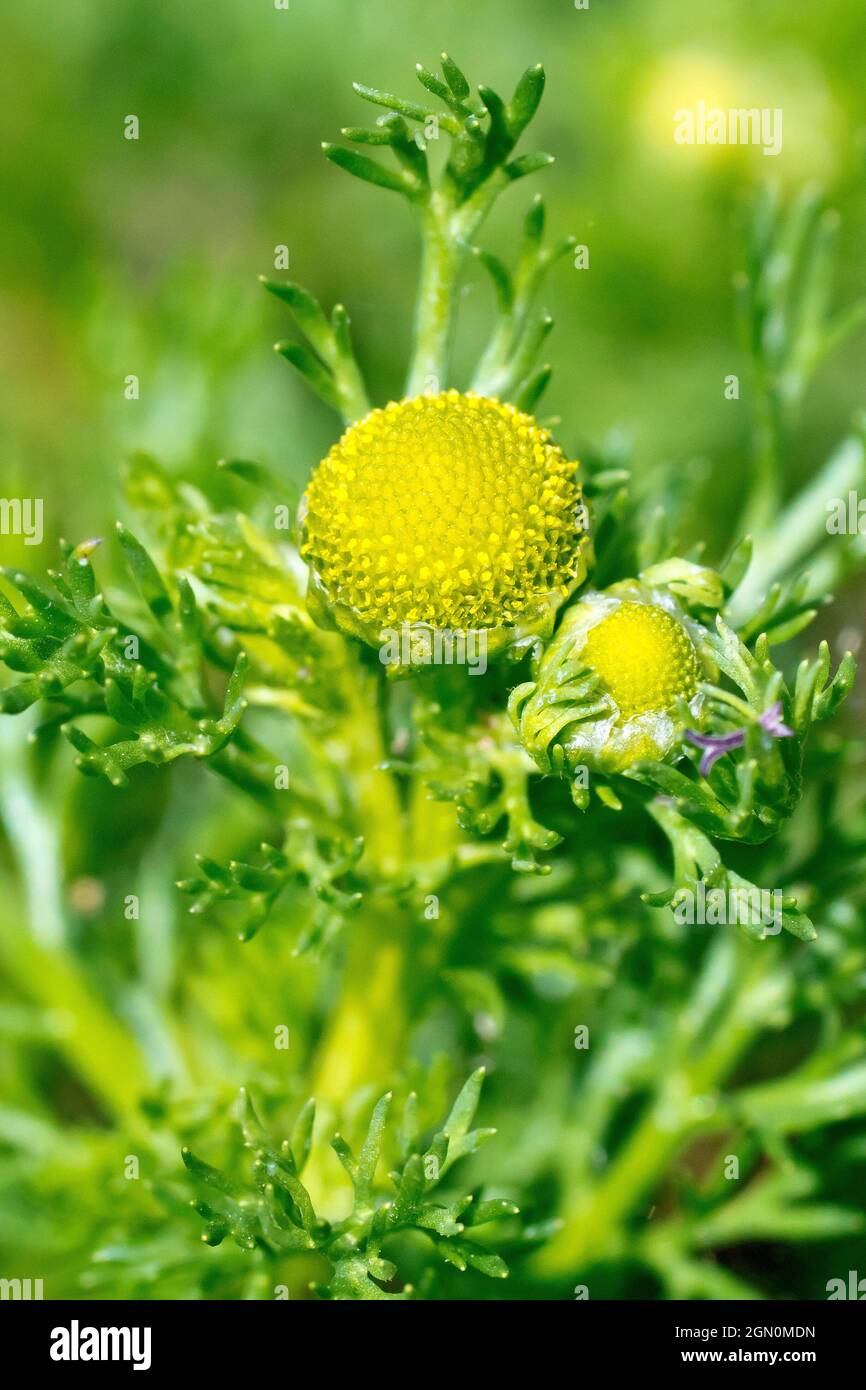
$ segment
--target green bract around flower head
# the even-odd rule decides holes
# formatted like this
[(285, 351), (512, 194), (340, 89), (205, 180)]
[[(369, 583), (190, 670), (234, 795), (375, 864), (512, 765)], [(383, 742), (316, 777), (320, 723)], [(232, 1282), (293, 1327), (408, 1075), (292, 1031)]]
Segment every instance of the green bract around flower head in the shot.
[(515, 688), (509, 705), (523, 745), (544, 771), (571, 772), (581, 768), (609, 774), (624, 772), (638, 761), (667, 759), (679, 744), (683, 726), (679, 712), (684, 706), (695, 715), (700, 705), (699, 685), (703, 674), (698, 647), (703, 630), (683, 609), (668, 589), (652, 587), (638, 580), (626, 580), (602, 592), (589, 591), (567, 611), (556, 636), (539, 661), (533, 681)]

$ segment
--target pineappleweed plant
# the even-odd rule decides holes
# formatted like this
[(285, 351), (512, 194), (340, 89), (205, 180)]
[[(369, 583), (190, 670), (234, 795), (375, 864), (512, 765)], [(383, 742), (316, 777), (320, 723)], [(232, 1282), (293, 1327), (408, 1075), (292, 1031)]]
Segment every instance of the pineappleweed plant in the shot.
[[(127, 501), (141, 522), (117, 531), (131, 584), (107, 595), (96, 577), (97, 540), (66, 546), (49, 583), (13, 569), (2, 574), (0, 654), (14, 677), (0, 692), (1, 711), (29, 722), (30, 748), (7, 735), (1, 809), (24, 883), (46, 883), (45, 858), (58, 859), (44, 787), (62, 734), (83, 773), (122, 788), (140, 765), (196, 760), (252, 802), (266, 841), (226, 861), (203, 854), (179, 887), (206, 934), (235, 924), (234, 953), (265, 928), (274, 957), (253, 988), (251, 1030), (274, 1031), (290, 979), (303, 1056), (288, 1095), (251, 1043), (252, 1088), (225, 1117), (218, 1085), (181, 1094), (162, 1084), (153, 1018), (127, 1030), (75, 953), (59, 891), (30, 902), (31, 925), (5, 942), (3, 968), (44, 1007), (66, 1006), (80, 1025), (58, 1045), (114, 1123), (117, 1139), (81, 1136), (78, 1164), (115, 1195), (87, 1219), (82, 1287), (108, 1296), (402, 1298), (479, 1296), (483, 1284), (570, 1296), (571, 1286), (627, 1296), (648, 1287), (674, 1298), (760, 1295), (761, 1272), (724, 1255), (750, 1241), (842, 1240), (863, 1223), (839, 1194), (864, 1138), (844, 1134), (831, 1170), (818, 1157), (836, 1127), (866, 1115), (866, 1048), (849, 1026), (866, 959), (853, 905), (863, 861), (863, 812), (843, 814), (853, 744), (822, 728), (851, 688), (855, 663), (846, 654), (833, 675), (826, 643), (788, 675), (772, 654), (811, 623), (833, 583), (862, 563), (862, 546), (822, 539), (823, 498), (863, 479), (863, 439), (853, 433), (799, 499), (782, 497), (784, 444), (816, 364), (862, 316), (830, 313), (833, 219), (810, 192), (787, 210), (768, 197), (757, 206), (741, 294), (755, 389), (756, 485), (745, 512), (758, 531), (719, 560), (715, 537), (682, 551), (684, 488), (674, 473), (633, 478), (612, 446), (576, 463), (537, 411), (551, 371), (537, 360), (553, 321), (538, 305), (544, 276), (576, 243), (547, 243), (543, 202), (531, 202), (513, 270), (476, 241), (495, 199), (552, 157), (514, 152), (542, 97), (544, 72), (530, 67), (507, 102), (442, 56), (441, 75), (419, 67), (420, 102), (357, 85), (357, 93), (385, 113), (324, 153), (353, 176), (405, 199), (421, 222), (422, 256), (412, 355), (403, 397), (373, 409), (341, 304), (329, 314), (298, 284), (264, 280), (301, 332), (276, 348), (340, 417), (344, 432), (315, 470), (297, 510), (280, 478), (246, 459), (223, 463), (245, 501), (230, 515), (141, 456), (128, 468)], [(473, 259), (491, 276), (496, 324), (465, 390), (449, 376), (458, 280)], [(12, 1189), (61, 1212), (69, 1194), (51, 1166), (53, 1137), (44, 1133)], [(748, 1059), (798, 1019), (815, 1024), (783, 1075), (750, 1072)], [(154, 995), (184, 1049), (185, 988), (161, 982)], [(118, 1153), (140, 1154), (146, 1181), (116, 1189)], [(488, 1107), (502, 1129), (474, 1126), (486, 1067), (494, 1067)], [(153, 985), (152, 944), (139, 935), (140, 983)], [(695, 905), (713, 894), (717, 913), (696, 926)], [(773, 913), (747, 911), (770, 888)], [(297, 959), (318, 984), (298, 987)]]

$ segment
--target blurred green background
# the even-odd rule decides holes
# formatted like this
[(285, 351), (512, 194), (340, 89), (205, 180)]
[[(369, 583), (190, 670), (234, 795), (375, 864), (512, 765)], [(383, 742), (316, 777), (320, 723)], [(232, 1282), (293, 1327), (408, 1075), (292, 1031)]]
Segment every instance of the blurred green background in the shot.
[[(4, 474), (23, 472), (48, 495), (47, 523), (55, 535), (99, 534), (114, 513), (111, 482), (130, 447), (150, 449), (171, 467), (204, 478), (221, 455), (262, 458), (302, 480), (332, 436), (332, 423), (268, 349), (286, 330), (286, 317), (255, 285), (257, 273), (273, 273), (273, 246), (289, 246), (291, 274), (325, 302), (346, 301), (377, 400), (399, 392), (404, 372), (417, 253), (414, 227), (406, 207), (342, 176), (321, 157), (320, 142), (367, 117), (350, 84), (355, 79), (406, 92), (417, 60), (434, 67), (444, 46), (477, 78), (508, 89), (529, 61), (543, 61), (549, 82), (532, 140), (558, 157), (555, 167), (503, 198), (484, 235), (492, 249), (508, 247), (516, 217), (536, 187), (544, 191), (554, 233), (572, 232), (591, 249), (588, 272), (561, 266), (545, 294), (558, 322), (548, 350), (556, 372), (548, 409), (563, 416), (565, 441), (577, 448), (624, 430), (634, 441), (641, 469), (665, 458), (713, 461), (713, 521), (723, 527), (748, 468), (744, 411), (722, 397), (722, 377), (742, 369), (730, 281), (741, 260), (736, 219), (750, 188), (768, 177), (792, 189), (817, 177), (842, 215), (840, 298), (862, 289), (866, 54), (858, 5), (841, 0), (795, 11), (781, 0), (700, 9), (679, 0), (606, 0), (580, 12), (567, 0), (389, 5), (382, 0), (293, 0), (287, 12), (265, 1), (212, 0), (206, 5), (86, 3), (65, 8), (35, 0), (26, 7), (5, 6), (0, 233), (5, 279), (0, 325)], [(674, 146), (672, 112), (699, 99), (718, 104), (784, 108), (784, 148), (776, 159), (755, 148)], [(842, 434), (863, 380), (866, 344), (863, 334), (820, 380), (791, 469), (792, 481), (814, 469), (816, 443)], [(461, 342), (476, 344), (491, 315), (490, 291), (479, 268), (466, 285)], [(140, 375), (141, 400), (124, 400), (126, 374)], [(138, 142), (122, 138), (127, 113), (141, 121)]]
[[(173, 473), (224, 497), (213, 467), (220, 457), (255, 458), (301, 483), (334, 437), (334, 421), (269, 349), (288, 330), (285, 314), (255, 283), (274, 270), (274, 247), (288, 245), (291, 275), (329, 305), (345, 301), (377, 404), (402, 389), (417, 265), (416, 230), (403, 203), (348, 178), (322, 158), (320, 143), (368, 116), (350, 86), (355, 79), (410, 95), (415, 61), (434, 67), (445, 47), (473, 78), (509, 90), (526, 65), (541, 60), (549, 78), (531, 144), (555, 152), (556, 165), (502, 200), (481, 239), (495, 251), (513, 248), (516, 220), (536, 188), (544, 192), (553, 234), (574, 233), (591, 251), (588, 271), (559, 265), (544, 293), (557, 322), (547, 350), (556, 372), (544, 409), (562, 417), (562, 442), (579, 453), (628, 439), (639, 473), (677, 460), (712, 561), (726, 550), (750, 466), (747, 410), (723, 397), (724, 376), (747, 373), (735, 318), (732, 278), (741, 264), (743, 208), (768, 178), (792, 192), (817, 179), (841, 214), (839, 302), (861, 295), (866, 284), (865, 67), (861, 5), (845, 0), (794, 9), (784, 0), (735, 0), (702, 9), (684, 0), (592, 0), (587, 12), (564, 0), (475, 1), (293, 0), (287, 12), (267, 1), (83, 0), (76, 5), (2, 0), (0, 172), (0, 494), (45, 497), (45, 540), (40, 550), (0, 537), (0, 561), (42, 570), (54, 563), (56, 539), (106, 535), (118, 512), (120, 468), (132, 450), (150, 451)], [(89, 984), (16, 955), (0, 1013), (0, 1033), (22, 1049), (3, 1064), (5, 1142), (43, 1156), (42, 1189), (2, 1210), (5, 1250), (33, 1252), (28, 1273), (52, 1279), (52, 1295), (75, 1292), (101, 1221), (87, 1205), (116, 1158), (105, 1116), (129, 1123), (140, 1079), (133, 1035), (158, 1075), (225, 1094), (255, 1071), (276, 1090), (270, 1034), (288, 996), (299, 1019), (326, 1007), (315, 965), (294, 959), (284, 933), (270, 932), (241, 950), (229, 934), (178, 931), (173, 880), (202, 848), (218, 856), (257, 832), (255, 814), (195, 767), (170, 781), (146, 767), (122, 794), (76, 778), (67, 749), (50, 772), (54, 818), (30, 804), (31, 889), (49, 948), (53, 922), (65, 915)], [(866, 332), (822, 368), (788, 464), (791, 491), (817, 468), (864, 402)], [(756, 149), (677, 147), (672, 138), (674, 110), (696, 102), (784, 109), (784, 150), (776, 160)], [(474, 269), (466, 282), (457, 359), (468, 364), (492, 321), (490, 287)], [(777, 1294), (808, 1286), (807, 1256), (792, 1270), (772, 1252), (762, 1259)], [(53, 1045), (65, 1029), (63, 1007), (90, 1021), (85, 1057)], [(0, 912), (11, 924), (25, 908), (5, 845)], [(511, 1083), (534, 1091), (526, 1039), (518, 1022), (512, 1045)], [(129, 891), (149, 894), (148, 930), (123, 922), (119, 905)], [(534, 1173), (536, 1155), (512, 1111), (513, 1164)], [(14, 806), (21, 724), (0, 745)], [(829, 618), (828, 636), (859, 621), (860, 603), (849, 594)], [(301, 1031), (289, 1091), (302, 1101), (309, 1042)], [(55, 1162), (56, 1132), (33, 1106), (50, 1096), (51, 1122), (71, 1125)], [(617, 1297), (647, 1291), (627, 1270), (609, 1285)], [(98, 1141), (76, 1137), (91, 1120), (105, 1137), (105, 1169)], [(124, 399), (127, 375), (140, 377), (140, 400)], [(126, 116), (139, 117), (140, 139), (123, 139)], [(183, 1007), (168, 1027), (168, 1001), (183, 989)], [(638, 874), (626, 870), (622, 892), (633, 893)], [(547, 1081), (552, 1112), (558, 1107), (556, 1077)], [(165, 1291), (189, 1295), (182, 1276)]]

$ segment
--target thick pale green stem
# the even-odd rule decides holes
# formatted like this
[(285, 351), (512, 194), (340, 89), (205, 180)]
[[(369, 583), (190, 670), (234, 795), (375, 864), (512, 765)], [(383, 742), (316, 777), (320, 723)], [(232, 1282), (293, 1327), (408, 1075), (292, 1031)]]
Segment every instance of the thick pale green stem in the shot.
[(501, 169), (496, 171), (464, 202), (458, 206), (450, 183), (434, 191), (424, 205), (422, 217), (422, 261), (415, 315), (413, 352), (406, 390), (408, 396), (437, 392), (446, 386), (456, 307), (457, 282), (466, 249), (499, 193), (509, 181)]
[[(365, 859), (369, 884), (361, 911), (347, 923), (347, 952), (339, 1001), (330, 1017), (316, 1055), (310, 1089), (329, 1116), (335, 1119), (361, 1088), (386, 1089), (407, 1059), (407, 1039), (419, 997), (418, 980), (430, 976), (429, 942), (416, 897), (435, 888), (451, 859), (458, 833), (452, 807), (432, 802), (419, 775), (414, 776), (408, 788), (405, 809), (397, 796), (395, 780), (378, 765), (384, 753), (384, 742), (370, 713), (377, 701), (363, 683), (359, 688), (353, 740), (364, 767), (356, 769), (367, 829), (377, 832), (370, 838)], [(325, 1211), (331, 1211), (345, 1196), (343, 1177), (332, 1154), (316, 1148), (304, 1176), (312, 1195)], [(412, 877), (416, 883), (415, 900), (399, 900), (393, 889)], [(417, 955), (425, 952), (424, 974), (418, 968)]]
[(409, 924), (386, 891), (405, 864), (406, 822), (393, 776), (381, 766), (387, 752), (384, 731), (380, 726), (376, 682), (385, 680), (378, 671), (374, 677), (358, 671), (352, 686), (345, 733), (349, 746), (359, 824), (365, 836), (364, 864), (369, 885), (361, 912), (347, 924), (349, 942), (342, 995), (327, 1027), (318, 1052), (313, 1089), (318, 1099), (339, 1108), (359, 1086), (388, 1078), (405, 1025), (402, 974)]
[(455, 237), (450, 204), (440, 191), (432, 196), (423, 213), (422, 230), (422, 259), (414, 328), (414, 346), (406, 390), (408, 396), (434, 393), (445, 388), (453, 329), (456, 283), (459, 272), (462, 250)]
[(381, 900), (372, 902), (351, 922), (349, 951), (344, 969), (344, 990), (320, 1048), (311, 1089), (319, 1102), (339, 1109), (363, 1086), (386, 1086), (401, 1055), (406, 1025), (404, 976), (406, 955), (412, 926), (408, 916)]

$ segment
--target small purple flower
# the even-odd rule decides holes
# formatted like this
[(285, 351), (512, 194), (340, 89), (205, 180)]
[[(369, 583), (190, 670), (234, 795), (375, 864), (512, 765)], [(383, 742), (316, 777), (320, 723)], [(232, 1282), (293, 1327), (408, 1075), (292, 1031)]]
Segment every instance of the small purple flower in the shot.
[[(700, 774), (706, 778), (718, 759), (734, 749), (744, 745), (746, 733), (745, 727), (720, 735), (706, 735), (693, 730), (685, 730), (685, 738), (695, 746), (704, 750), (699, 765)], [(793, 737), (795, 732), (782, 721), (782, 701), (778, 701), (759, 717), (758, 722), (764, 730), (774, 738)]]
[(692, 730), (686, 730), (685, 736), (690, 743), (704, 750), (699, 767), (700, 774), (704, 777), (708, 776), (716, 761), (730, 751), (743, 745), (745, 738), (745, 731), (741, 729), (724, 735), (705, 735)]
[(794, 731), (782, 722), (782, 708), (781, 701), (778, 701), (761, 715), (758, 722), (772, 736), (778, 738), (794, 736)]

